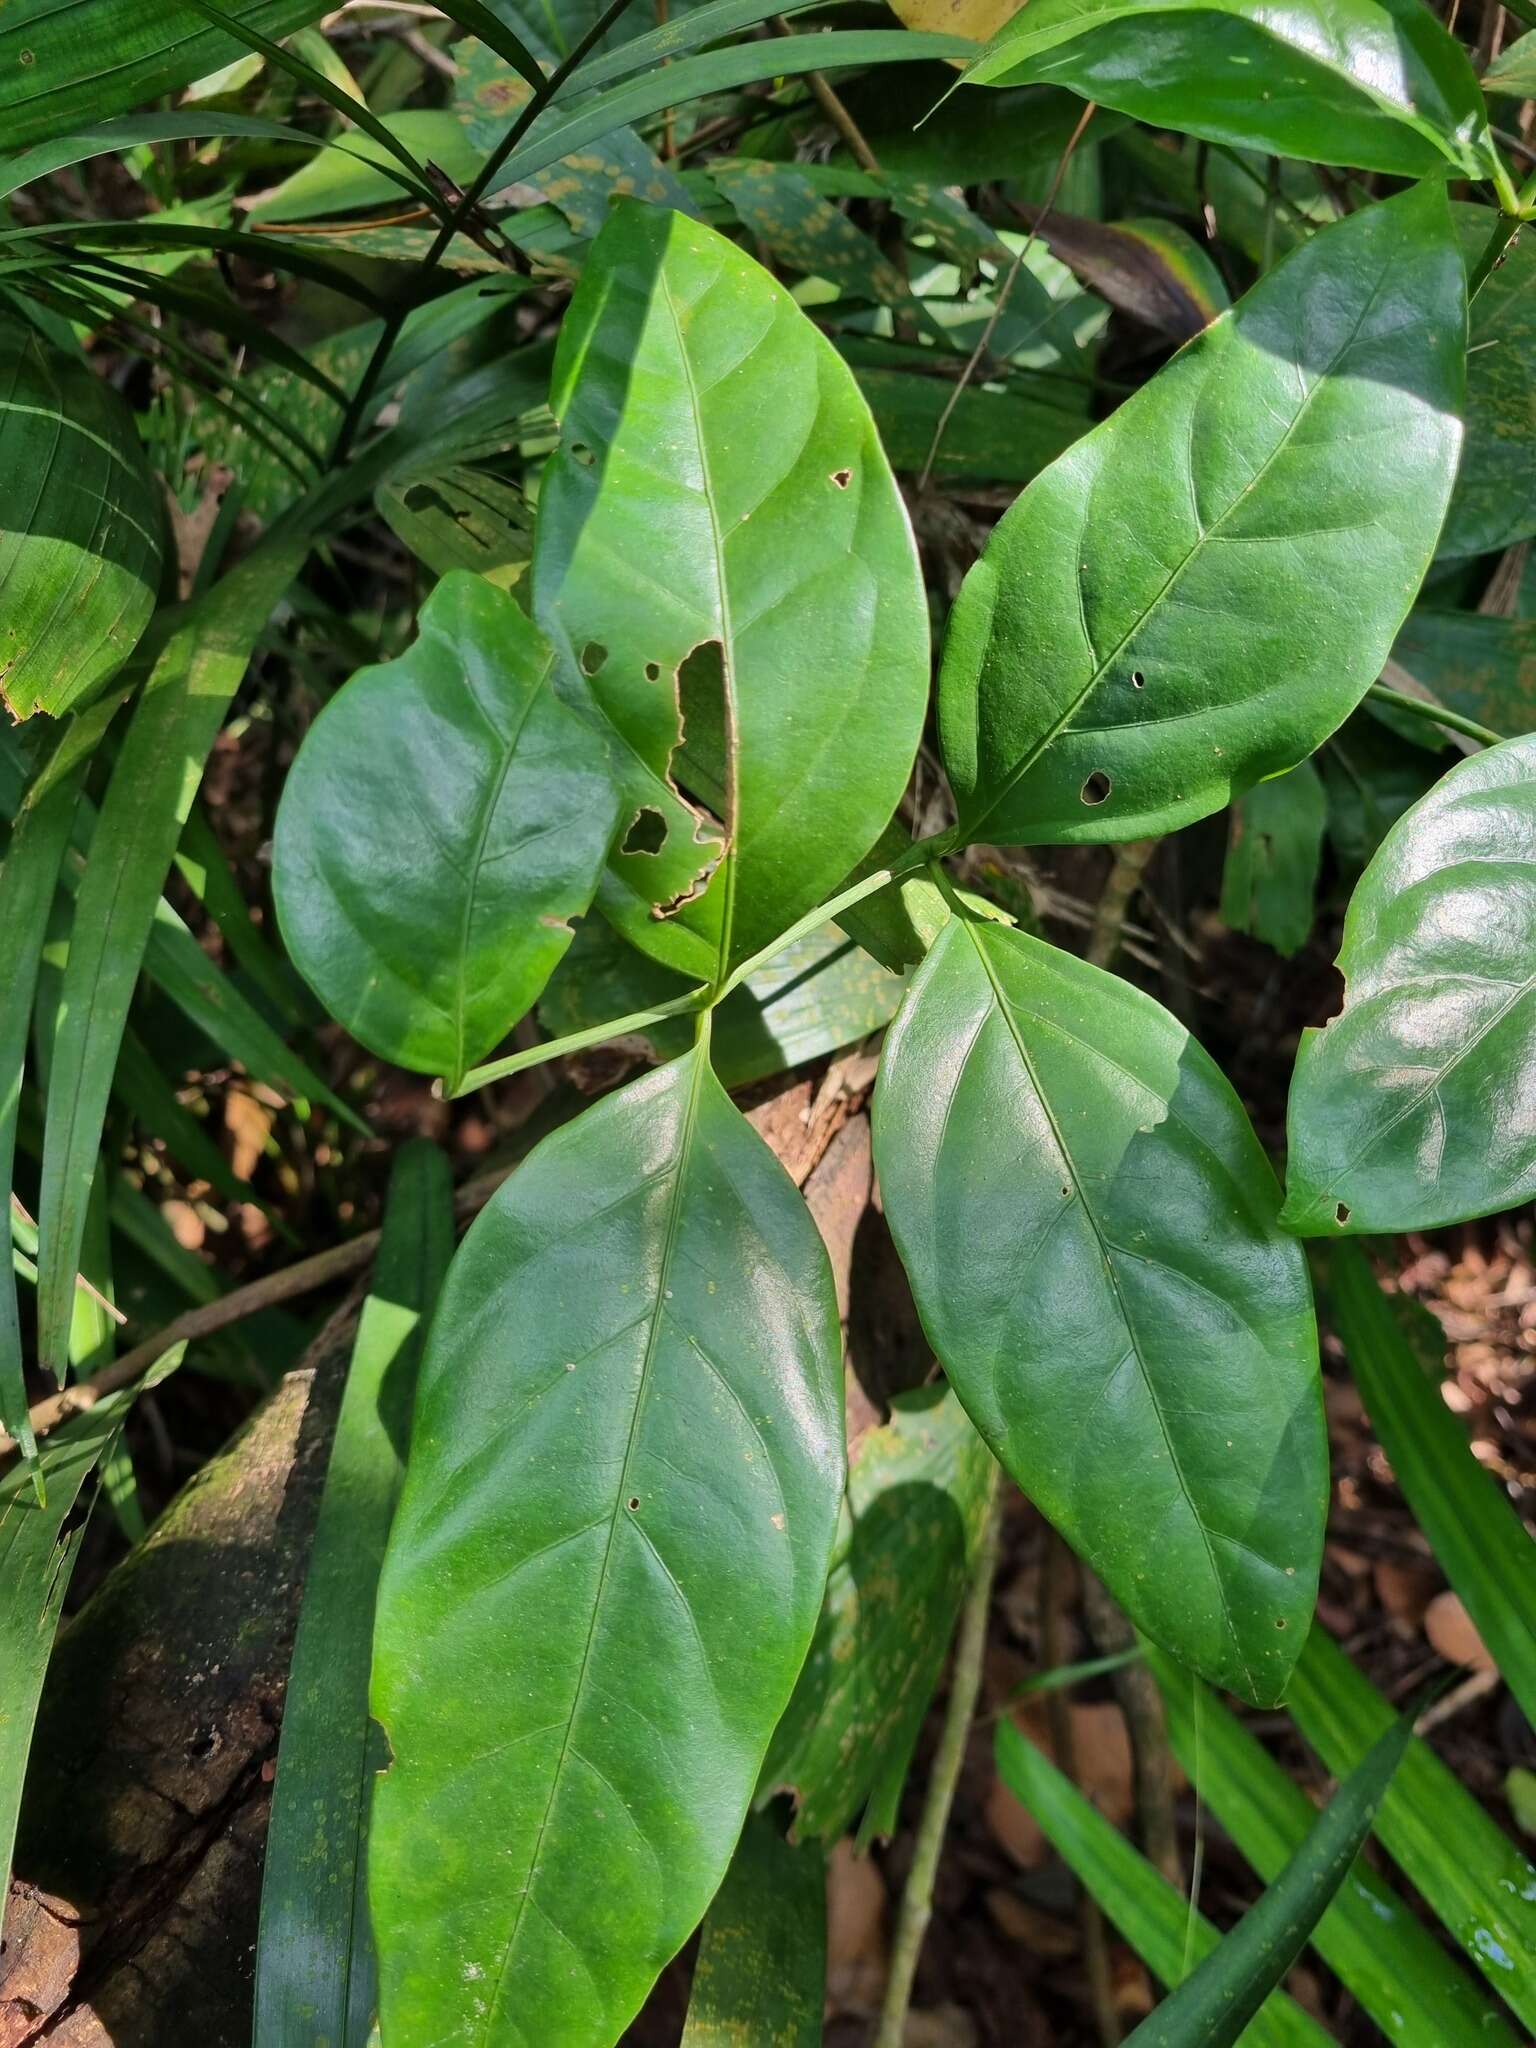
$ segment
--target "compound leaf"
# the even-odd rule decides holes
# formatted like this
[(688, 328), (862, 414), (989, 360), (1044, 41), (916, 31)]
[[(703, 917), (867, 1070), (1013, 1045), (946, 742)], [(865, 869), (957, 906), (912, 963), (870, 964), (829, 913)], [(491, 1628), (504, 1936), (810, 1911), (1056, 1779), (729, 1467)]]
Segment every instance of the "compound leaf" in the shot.
[(1264, 1704), (1278, 1700), (1306, 1632), (1320, 1556), (1327, 1472), (1312, 1305), (1304, 1263), (1277, 1228), (1278, 1188), (1238, 1101), (1212, 1061), (1165, 1010), (1131, 986), (1008, 927), (957, 916), (940, 933), (889, 1033), (875, 1105), (875, 1155), (885, 1207), (928, 1334), (969, 1414), (998, 1457), (1151, 1636), (1231, 1690)]
[(362, 1043), (397, 1063), (457, 1080), (530, 1008), (570, 943), (569, 919), (587, 910), (618, 818), (602, 736), (553, 694), (550, 646), (509, 596), (462, 569), (445, 576), (421, 610), (419, 638), (399, 659), (355, 674), (318, 717), (287, 778), (275, 832), (274, 883), (284, 936), (295, 963), (327, 1007)]
[(1302, 1235), (1429, 1229), (1508, 1208), (1536, 1193), (1536, 1130), (1528, 1108), (1536, 1037), (1536, 739), (1527, 735), (1461, 762), (1390, 829), (1350, 900), (1337, 964), (1346, 984), (1343, 1010), (1323, 1029), (1304, 1033), (1289, 1094), (1286, 1226)]
[(1316, 234), (1185, 347), (1159, 375), (1036, 479), (1001, 521), (963, 587), (950, 621), (940, 680), (940, 733), (966, 836), (1020, 844), (1115, 840), (1162, 832), (1218, 809), (1250, 784), (1295, 765), (1341, 722), (1375, 679), (1433, 553), (1459, 446), (1464, 278), (1442, 187), (1423, 186)]
[(966, 75), (967, 82), (1007, 86), (1046, 81), (1144, 121), (1236, 147), (1417, 177), (1443, 172), (1448, 164), (1466, 178), (1487, 178), (1495, 157), (1477, 80), (1464, 50), (1418, 0), (1291, 0), (1257, 9), (1247, 0), (1031, 0), (999, 33)]
[(724, 238), (681, 214), (622, 203), (594, 244), (561, 333), (551, 398), (564, 438), (542, 481), (534, 557), (534, 611), (560, 652), (559, 686), (614, 730), (625, 830), (599, 892), (599, 906), (633, 943), (680, 970), (712, 981), (833, 891), (885, 827), (905, 785), (924, 719), (929, 658), (926, 610), (912, 533), (866, 406), (846, 365), (775, 279)]
[(369, 1867), (386, 2039), (612, 2043), (709, 1903), (733, 1855), (765, 1749), (804, 1657), (822, 1597), (843, 1475), (841, 1346), (831, 1273), (816, 1230), (787, 1177), (723, 1091), (701, 1045), (602, 1102), (540, 1145), (476, 1222), (450, 1272), (423, 1362), (408, 1473), (380, 1584), (373, 1699), (394, 1757), (376, 1792)]

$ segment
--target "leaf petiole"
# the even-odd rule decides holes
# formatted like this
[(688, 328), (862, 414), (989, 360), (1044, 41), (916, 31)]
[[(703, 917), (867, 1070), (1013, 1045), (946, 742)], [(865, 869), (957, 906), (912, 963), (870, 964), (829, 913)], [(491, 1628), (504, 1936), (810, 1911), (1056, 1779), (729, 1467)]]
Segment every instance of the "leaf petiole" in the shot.
[(1500, 745), (1507, 736), (1436, 703), (1396, 690), (1385, 684), (1376, 683), (1366, 692), (1370, 697), (1401, 711), (1477, 740), (1487, 746)]

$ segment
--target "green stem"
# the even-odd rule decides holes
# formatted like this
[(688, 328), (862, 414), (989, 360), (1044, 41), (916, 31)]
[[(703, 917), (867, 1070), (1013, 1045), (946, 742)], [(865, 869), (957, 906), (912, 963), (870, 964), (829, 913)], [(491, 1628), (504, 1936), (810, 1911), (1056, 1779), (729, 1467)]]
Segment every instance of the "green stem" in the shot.
[(329, 467), (340, 467), (350, 452), (407, 316), (421, 298), (425, 285), (510, 154), (585, 57), (626, 10), (631, 0), (611, 0), (611, 4), (529, 101), (473, 179), (423, 257), (415, 275), (411, 294), (392, 310), (373, 349), (333, 445)]
[(1468, 304), (1473, 302), (1520, 232), (1522, 221), (1516, 212), (1507, 210), (1499, 214), (1490, 233), (1489, 238), (1469, 279), (1468, 288)]
[(1475, 739), (1487, 746), (1500, 745), (1506, 737), (1490, 728), (1439, 705), (1396, 690), (1382, 683), (1371, 685), (1367, 695), (1400, 711)]
[(910, 1870), (899, 1908), (888, 1979), (874, 2048), (902, 2048), (919, 1953), (932, 1915), (934, 1882), (981, 1685), (992, 1585), (998, 1558), (999, 1506), (998, 1467), (992, 1464), (985, 1525), (974, 1563), (961, 1621), (944, 1720), (927, 1787)]
[(457, 1099), (486, 1085), (552, 1060), (646, 1028), (666, 1019), (694, 1014), (710, 1007), (710, 989), (702, 985), (664, 1003), (526, 1049), (467, 1072), (452, 1089), (442, 1089), (447, 1099)]

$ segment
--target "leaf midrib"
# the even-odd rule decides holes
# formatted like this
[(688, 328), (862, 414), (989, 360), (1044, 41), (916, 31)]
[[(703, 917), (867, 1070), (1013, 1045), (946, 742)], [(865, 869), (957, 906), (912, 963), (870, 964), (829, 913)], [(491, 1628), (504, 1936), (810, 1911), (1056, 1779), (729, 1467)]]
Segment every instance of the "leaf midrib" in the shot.
[(528, 1877), (521, 1894), (486, 2011), (486, 2022), (480, 2036), (481, 2048), (493, 2048), (495, 2023), (504, 1983), (528, 1906), (533, 1897), (540, 1853), (560, 1789), (594, 1649), (623, 1501), (627, 1497), (628, 1475), (663, 1320), (668, 1278), (678, 1238), (687, 1168), (708, 1061), (705, 1049), (697, 1046), (692, 1053), (693, 1071), (679, 1132), (676, 1177), (669, 1206), (656, 1282), (654, 1308), (639, 1375), (623, 1460), (615, 1488), (609, 1526), (592, 1605), (592, 1616), (560, 1748), (551, 1777), (549, 1794), (528, 1861)]
[(1226, 1633), (1250, 1689), (1257, 1690), (1235, 1626), (1225, 1582), (1216, 1557), (1211, 1536), (1188, 1482), (1142, 1350), (1139, 1334), (1122, 1290), (1110, 1251), (1114, 1248), (1101, 1227), (1047, 1093), (1042, 1086), (1004, 990), (987, 953), (980, 927), (968, 918), (963, 921), (987, 979), (995, 1007), (1002, 1016), (1031, 1087), (1050, 1128), (1059, 1153), (1096, 1240), (1112, 1292), (1175, 1475), (1204, 1546)]

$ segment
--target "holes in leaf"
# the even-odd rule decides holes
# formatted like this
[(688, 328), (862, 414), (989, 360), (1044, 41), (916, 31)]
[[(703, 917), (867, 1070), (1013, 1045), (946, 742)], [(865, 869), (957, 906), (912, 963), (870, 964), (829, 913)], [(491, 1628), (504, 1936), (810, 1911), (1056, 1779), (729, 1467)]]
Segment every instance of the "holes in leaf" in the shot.
[(852, 470), (845, 467), (832, 473), (830, 481), (840, 490), (845, 490), (849, 487), (852, 477)]
[(629, 1510), (633, 1512), (638, 1510), (640, 1506), (640, 1501), (639, 1497), (633, 1495), (629, 1497), (627, 1504)]
[(1130, 680), (1132, 687), (1139, 690), (1145, 687), (1146, 677), (1140, 670), (1131, 672)]
[(676, 687), (680, 729), (671, 771), (675, 782), (723, 828), (729, 805), (730, 771), (730, 734), (722, 642), (714, 638), (700, 643), (687, 654), (677, 669)]
[(1347, 1204), (1341, 1202), (1336, 1205), (1335, 1214), (1335, 1220), (1338, 1225), (1343, 1226), (1347, 1224), (1350, 1218), (1351, 1210)]
[(1274, 1624), (1277, 1630), (1285, 1630), (1288, 1625), (1287, 1620), (1283, 1618), (1277, 1618)]
[(582, 648), (579, 659), (583, 673), (590, 677), (598, 674), (608, 659), (608, 649), (600, 643), (591, 640)]
[(623, 842), (622, 851), (627, 854), (659, 854), (665, 845), (668, 831), (667, 823), (661, 812), (650, 806), (643, 806), (636, 813)]
[(648, 681), (654, 682), (659, 680), (662, 672), (660, 663), (653, 661), (649, 661), (645, 664), (644, 671), (645, 676)]
[(574, 442), (570, 445), (569, 452), (572, 460), (584, 467), (591, 467), (595, 460), (594, 452), (587, 444), (580, 442)]
[(1111, 793), (1112, 781), (1108, 774), (1103, 771), (1094, 771), (1085, 779), (1080, 792), (1080, 799), (1086, 806), (1097, 806), (1105, 802)]

